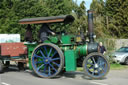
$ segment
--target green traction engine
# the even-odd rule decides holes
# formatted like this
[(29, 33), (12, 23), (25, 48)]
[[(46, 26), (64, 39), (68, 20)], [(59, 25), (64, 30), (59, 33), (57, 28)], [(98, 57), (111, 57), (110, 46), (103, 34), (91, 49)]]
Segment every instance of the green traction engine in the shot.
[[(100, 48), (98, 43), (94, 42), (93, 22), (93, 13), (90, 9), (88, 12), (88, 37), (89, 41), (86, 41), (82, 39), (81, 35), (78, 36), (69, 34), (62, 33), (54, 36), (48, 36), (48, 39), (43, 42), (44, 43), (28, 44), (27, 47), (28, 45), (29, 67), (32, 68), (37, 75), (44, 78), (50, 78), (55, 77), (59, 74), (65, 71), (76, 71), (76, 68), (80, 66), (81, 68), (82, 66), (86, 75), (92, 78), (96, 78), (96, 79), (104, 77), (108, 72), (110, 67), (108, 61), (105, 56), (100, 53), (99, 52)], [(23, 19), (19, 21), (21, 25), (22, 24), (34, 24), (51, 23), (55, 23), (59, 22), (67, 23), (72, 22), (75, 20), (73, 16), (69, 15), (65, 15), (65, 16), (44, 17), (37, 18)]]

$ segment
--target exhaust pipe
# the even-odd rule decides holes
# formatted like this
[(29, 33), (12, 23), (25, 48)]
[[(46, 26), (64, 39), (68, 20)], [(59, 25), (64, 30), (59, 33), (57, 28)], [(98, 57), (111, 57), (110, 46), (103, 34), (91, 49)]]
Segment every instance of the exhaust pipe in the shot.
[(92, 10), (88, 10), (88, 34), (89, 42), (87, 48), (87, 52), (88, 54), (94, 52), (98, 52), (99, 48), (98, 50), (99, 44), (95, 42), (94, 41), (94, 33), (93, 20), (93, 11)]
[(94, 35), (93, 22), (93, 11), (92, 10), (88, 10), (88, 32), (89, 42), (92, 43), (94, 42)]

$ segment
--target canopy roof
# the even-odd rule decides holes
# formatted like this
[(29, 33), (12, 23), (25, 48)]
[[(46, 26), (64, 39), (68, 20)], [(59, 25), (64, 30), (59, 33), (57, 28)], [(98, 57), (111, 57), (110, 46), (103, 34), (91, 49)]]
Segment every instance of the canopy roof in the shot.
[(36, 24), (45, 23), (49, 23), (62, 22), (67, 23), (72, 22), (76, 19), (71, 15), (65, 15), (61, 16), (57, 16), (45, 17), (29, 18), (19, 20), (19, 23), (22, 24)]

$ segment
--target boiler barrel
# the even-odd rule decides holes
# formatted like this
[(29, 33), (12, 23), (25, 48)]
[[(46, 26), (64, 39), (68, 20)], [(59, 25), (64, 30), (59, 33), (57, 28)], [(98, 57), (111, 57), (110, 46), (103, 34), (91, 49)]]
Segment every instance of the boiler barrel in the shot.
[(76, 51), (77, 51), (79, 56), (85, 56), (89, 54), (90, 53), (94, 52), (98, 52), (99, 48), (99, 44), (97, 43), (87, 43), (87, 44), (79, 46), (77, 46)]

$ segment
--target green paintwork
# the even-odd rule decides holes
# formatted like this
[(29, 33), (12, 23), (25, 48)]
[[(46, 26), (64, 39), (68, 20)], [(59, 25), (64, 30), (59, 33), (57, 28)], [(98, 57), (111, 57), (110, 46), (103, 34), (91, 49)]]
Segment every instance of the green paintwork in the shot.
[(59, 41), (57, 36), (49, 36), (47, 40), (44, 41), (44, 43), (54, 43), (55, 44)]
[(29, 69), (32, 70), (31, 60), (31, 56), (33, 51), (37, 45), (38, 44), (26, 43), (28, 44), (24, 44), (28, 47), (28, 57), (29, 61), (28, 59), (29, 65)]
[(77, 46), (76, 51), (78, 52), (79, 56), (86, 56), (87, 54), (87, 45), (85, 44), (86, 45)]
[(58, 39), (55, 35), (54, 37), (52, 36), (51, 35), (50, 40), (52, 43), (57, 43), (58, 41)]
[(64, 51), (65, 61), (65, 65), (66, 71), (75, 71), (76, 69), (76, 62), (78, 58), (82, 56), (86, 56), (87, 54), (87, 45), (86, 44), (84, 45), (76, 46), (78, 45), (74, 46), (76, 45), (72, 46), (74, 45), (69, 45), (65, 46), (65, 45), (62, 47), (60, 48)]
[[(86, 43), (85, 45), (79, 45), (75, 44), (75, 41), (71, 41), (72, 38), (75, 38), (74, 35), (63, 35), (59, 36), (49, 36), (48, 40), (44, 41), (44, 43), (53, 43), (57, 45), (58, 45), (58, 48), (59, 46), (64, 53), (65, 59), (65, 67), (66, 71), (75, 71), (77, 66), (76, 62), (78, 58), (80, 58), (82, 56), (86, 56), (87, 54), (87, 47)], [(29, 69), (32, 69), (31, 60), (31, 56), (33, 51), (37, 45), (38, 44), (26, 44), (28, 48), (28, 52), (29, 64)]]
[(76, 69), (76, 58), (75, 51), (73, 50), (66, 50), (64, 53), (65, 57), (65, 61), (66, 71), (75, 71)]
[(72, 49), (72, 50), (76, 51), (79, 56), (86, 56), (87, 54), (87, 45), (86, 44), (84, 45), (78, 45), (80, 46), (74, 45), (69, 45), (65, 46), (65, 45), (61, 47), (60, 48), (65, 51), (68, 50)]
[(60, 43), (65, 44), (71, 44), (71, 36), (67, 35), (62, 35), (61, 40), (62, 42)]

